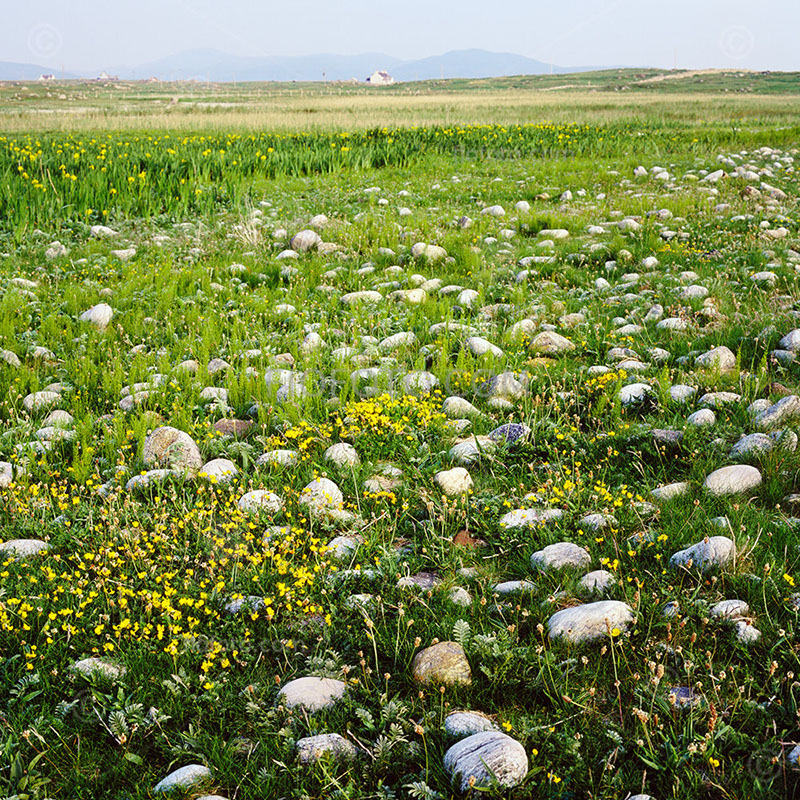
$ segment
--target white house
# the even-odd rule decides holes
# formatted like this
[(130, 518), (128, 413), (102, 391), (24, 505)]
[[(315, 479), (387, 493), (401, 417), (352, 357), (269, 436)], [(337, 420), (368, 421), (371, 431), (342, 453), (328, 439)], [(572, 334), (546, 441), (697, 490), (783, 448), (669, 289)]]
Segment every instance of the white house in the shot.
[(371, 85), (378, 86), (385, 86), (394, 84), (395, 82), (394, 78), (385, 70), (377, 70), (370, 76), (366, 78), (366, 82)]

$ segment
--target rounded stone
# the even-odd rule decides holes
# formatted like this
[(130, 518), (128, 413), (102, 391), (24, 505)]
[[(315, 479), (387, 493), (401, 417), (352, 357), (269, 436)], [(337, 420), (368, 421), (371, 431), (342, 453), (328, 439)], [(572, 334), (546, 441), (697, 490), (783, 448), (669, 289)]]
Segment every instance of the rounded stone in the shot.
[(710, 615), (717, 618), (730, 619), (736, 619), (748, 616), (750, 611), (749, 606), (746, 601), (735, 599), (731, 599), (716, 603), (710, 610)]
[(192, 475), (198, 472), (203, 463), (198, 446), (190, 436), (184, 432), (169, 426), (162, 426), (154, 430), (146, 437), (143, 448), (142, 458), (146, 466), (150, 468), (166, 468), (188, 473)]
[(413, 676), (416, 681), (423, 684), (442, 684), (447, 686), (468, 685), (471, 681), (471, 669), (463, 648), (460, 644), (450, 641), (444, 641), (426, 648), (419, 652), (414, 658), (412, 665)]
[(310, 713), (331, 707), (344, 696), (346, 686), (344, 682), (333, 679), (310, 676), (296, 679), (289, 682), (280, 690), (279, 699), (288, 709), (299, 707)]
[(721, 496), (751, 491), (760, 485), (762, 481), (762, 475), (757, 468), (747, 465), (734, 465), (721, 468), (710, 474), (704, 482), (704, 487), (709, 494), (716, 496)]
[(238, 500), (237, 505), (240, 511), (247, 513), (253, 513), (261, 511), (271, 514), (279, 513), (283, 506), (283, 502), (280, 497), (272, 492), (265, 490), (253, 490), (245, 494)]
[(576, 544), (569, 542), (560, 542), (546, 547), (532, 554), (530, 561), (532, 568), (545, 571), (567, 568), (585, 568), (591, 564), (591, 557), (585, 549)]
[(606, 570), (596, 570), (586, 574), (581, 578), (580, 585), (585, 591), (600, 594), (605, 593), (617, 580), (616, 576), (612, 573)]
[(353, 760), (357, 754), (357, 749), (353, 744), (335, 732), (331, 734), (321, 734), (299, 739), (296, 743), (298, 761), (302, 764), (311, 764), (324, 757), (328, 757), (334, 760)]
[(211, 779), (211, 773), (207, 766), (195, 764), (190, 764), (174, 771), (168, 775), (153, 788), (153, 793), (159, 793), (171, 791), (175, 789), (187, 789), (203, 781)]
[(536, 527), (545, 523), (560, 520), (563, 516), (564, 512), (560, 509), (516, 509), (505, 514), (499, 521), (499, 526), (503, 528), (527, 528)]
[(687, 417), (687, 423), (693, 426), (698, 427), (711, 426), (716, 423), (716, 415), (711, 409), (703, 408), (694, 412)]
[(633, 610), (623, 602), (607, 600), (584, 604), (556, 612), (548, 621), (549, 634), (551, 638), (563, 637), (573, 643), (577, 643), (610, 636), (614, 629), (624, 631), (633, 620)]
[(360, 463), (360, 458), (355, 448), (351, 445), (347, 443), (337, 443), (327, 448), (324, 453), (323, 458), (328, 461), (339, 467), (357, 467)]
[(44, 541), (32, 539), (13, 539), (0, 544), (0, 560), (10, 557), (18, 561), (46, 552), (50, 549), (50, 545)]
[(621, 403), (626, 406), (633, 405), (643, 402), (646, 398), (650, 396), (652, 392), (652, 388), (649, 384), (641, 383), (633, 383), (621, 388), (619, 392), (619, 398)]
[(494, 731), (485, 731), (471, 735), (451, 746), (445, 753), (443, 765), (452, 783), (460, 792), (465, 793), (472, 788), (488, 788), (496, 782), (502, 787), (514, 787), (523, 781), (527, 774), (529, 766), (527, 755), (523, 746), (516, 740), (500, 732)]
[(530, 344), (530, 348), (532, 352), (544, 355), (556, 356), (575, 349), (575, 344), (565, 337), (553, 331), (542, 331), (534, 337)]
[(450, 737), (456, 739), (461, 739), (474, 734), (489, 731), (497, 731), (498, 728), (494, 720), (482, 713), (471, 711), (455, 711), (448, 714), (444, 723), (445, 733)]
[(703, 369), (724, 372), (734, 369), (736, 365), (736, 356), (727, 346), (720, 346), (712, 349), (697, 357), (695, 361), (696, 366)]
[(113, 310), (107, 303), (100, 303), (83, 312), (80, 316), (80, 320), (91, 324), (100, 330), (105, 330), (112, 319), (114, 314)]
[(673, 554), (670, 559), (670, 565), (688, 568), (692, 567), (704, 572), (714, 567), (725, 565), (733, 559), (736, 551), (734, 542), (730, 538), (722, 536), (712, 536), (690, 547)]
[(462, 467), (455, 467), (449, 470), (439, 472), (435, 474), (434, 480), (439, 489), (447, 496), (456, 496), (468, 494), (472, 489), (474, 485), (471, 477), (468, 471)]
[(234, 463), (228, 459), (222, 458), (217, 458), (208, 462), (201, 467), (199, 472), (199, 476), (207, 478), (211, 483), (229, 483), (238, 473), (238, 469)]
[(292, 250), (298, 253), (303, 253), (318, 248), (322, 241), (321, 237), (313, 230), (307, 229), (301, 231), (294, 235), (290, 243)]
[(125, 668), (100, 658), (92, 657), (73, 662), (72, 669), (87, 678), (97, 674), (110, 680), (114, 680), (123, 677), (126, 671)]

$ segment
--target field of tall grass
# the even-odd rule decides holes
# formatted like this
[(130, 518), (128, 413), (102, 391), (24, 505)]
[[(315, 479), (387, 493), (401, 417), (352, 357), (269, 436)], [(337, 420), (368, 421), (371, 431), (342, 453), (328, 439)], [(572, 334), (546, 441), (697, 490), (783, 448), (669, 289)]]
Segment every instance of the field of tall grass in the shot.
[[(331, 94), (332, 89), (196, 87), (164, 109), (165, 86), (118, 103), (127, 88), (37, 87), (2, 89), (14, 108), (0, 112), (0, 797), (17, 800), (162, 797), (160, 781), (188, 767), (173, 796), (361, 800), (475, 798), (714, 800), (795, 797), (800, 791), (799, 613), (800, 373), (796, 358), (800, 309), (799, 129), (796, 97), (482, 92)], [(586, 642), (553, 620), (602, 600), (613, 604)], [(452, 766), (467, 725), (486, 729), (499, 751), (479, 750), (467, 775)], [(712, 536), (725, 538), (727, 559), (674, 561), (673, 555)], [(744, 468), (746, 479), (729, 493), (713, 493), (706, 481), (722, 467)], [(291, 702), (296, 678), (329, 691), (326, 703)], [(546, 547), (568, 543), (572, 562), (556, 565)], [(181, 107), (213, 96), (244, 107)]]

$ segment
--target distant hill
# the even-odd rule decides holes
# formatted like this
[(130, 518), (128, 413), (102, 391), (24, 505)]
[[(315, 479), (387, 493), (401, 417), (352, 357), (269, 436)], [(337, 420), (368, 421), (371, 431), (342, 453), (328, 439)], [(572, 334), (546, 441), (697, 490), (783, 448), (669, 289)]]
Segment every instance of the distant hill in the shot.
[(59, 79), (73, 79), (79, 77), (76, 73), (66, 73), (56, 69), (39, 65), (12, 62), (0, 61), (0, 80), (17, 80), (24, 81), (37, 80), (42, 74), (53, 74)]
[(452, 51), (418, 60), (405, 62), (393, 67), (391, 71), (396, 80), (406, 81), (423, 80), (442, 78), (488, 78), (515, 75), (527, 75), (587, 71), (598, 68), (586, 67), (563, 67), (549, 64), (512, 53), (497, 53), (476, 49)]
[(126, 78), (147, 78), (152, 76), (165, 80), (207, 80), (215, 82), (254, 81), (308, 81), (357, 79), (361, 81), (378, 68), (393, 70), (396, 65), (404, 63), (398, 59), (382, 54), (364, 54), (353, 56), (328, 54), (282, 57), (248, 57), (234, 56), (215, 50), (203, 49), (187, 51), (133, 67), (114, 67), (108, 71)]
[(104, 72), (125, 79), (195, 80), (217, 82), (263, 81), (345, 81), (353, 78), (362, 81), (376, 70), (386, 70), (398, 81), (431, 80), (443, 77), (474, 79), (521, 75), (560, 74), (601, 69), (597, 67), (566, 67), (549, 64), (512, 53), (496, 53), (478, 49), (452, 51), (439, 55), (416, 60), (403, 60), (381, 53), (367, 53), (351, 56), (328, 54), (253, 57), (233, 55), (213, 49), (193, 49), (134, 66), (104, 65), (95, 70), (86, 70), (82, 74), (66, 73), (38, 65), (0, 62), (0, 80), (35, 80), (42, 74), (53, 73), (59, 78), (93, 78)]

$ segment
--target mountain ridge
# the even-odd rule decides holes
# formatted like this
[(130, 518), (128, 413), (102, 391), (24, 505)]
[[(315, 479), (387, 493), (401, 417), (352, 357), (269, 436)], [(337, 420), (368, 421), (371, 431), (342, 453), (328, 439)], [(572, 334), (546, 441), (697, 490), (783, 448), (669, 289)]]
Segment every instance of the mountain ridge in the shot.
[(479, 49), (454, 50), (420, 59), (403, 59), (377, 52), (349, 56), (328, 53), (293, 56), (238, 56), (211, 48), (194, 48), (133, 66), (113, 65), (102, 70), (71, 71), (66, 73), (39, 65), (0, 62), (0, 80), (35, 80), (42, 74), (55, 74), (60, 78), (97, 77), (101, 71), (125, 79), (144, 80), (153, 77), (163, 80), (196, 80), (218, 82), (281, 81), (345, 81), (355, 79), (362, 82), (376, 70), (387, 70), (398, 81), (428, 80), (440, 78), (488, 78), (515, 75), (593, 71), (605, 67), (566, 67), (554, 65), (514, 53), (500, 53)]

